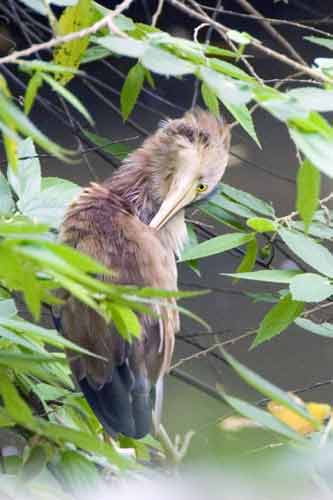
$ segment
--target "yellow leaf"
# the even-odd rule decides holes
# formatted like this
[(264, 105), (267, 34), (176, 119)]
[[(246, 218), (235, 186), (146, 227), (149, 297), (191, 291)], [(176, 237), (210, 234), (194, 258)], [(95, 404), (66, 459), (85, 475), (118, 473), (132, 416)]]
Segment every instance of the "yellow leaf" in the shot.
[[(84, 29), (92, 24), (95, 18), (95, 13), (91, 0), (79, 0), (77, 4), (74, 6), (67, 7), (61, 16), (58, 23), (58, 35), (61, 36)], [(55, 47), (53, 61), (54, 63), (68, 67), (77, 69), (89, 43), (89, 35), (61, 45), (56, 48)], [(73, 73), (61, 73), (56, 76), (57, 80), (63, 85), (66, 85), (73, 77)]]
[[(272, 415), (292, 429), (300, 434), (305, 435), (314, 432), (315, 430), (314, 426), (308, 421), (282, 405), (271, 400), (267, 405), (267, 409)], [(320, 422), (321, 424), (325, 424), (326, 420), (331, 417), (332, 413), (331, 405), (311, 402), (309, 403), (304, 403), (300, 400), (306, 407), (310, 415)]]

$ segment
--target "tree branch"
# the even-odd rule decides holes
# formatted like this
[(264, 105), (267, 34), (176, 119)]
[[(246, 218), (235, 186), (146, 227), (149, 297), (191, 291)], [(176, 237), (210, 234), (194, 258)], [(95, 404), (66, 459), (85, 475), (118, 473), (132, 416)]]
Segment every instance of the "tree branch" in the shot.
[(120, 36), (126, 37), (126, 35), (117, 28), (113, 21), (114, 18), (129, 7), (133, 0), (123, 0), (117, 7), (103, 18), (98, 21), (91, 26), (75, 32), (70, 33), (65, 35), (52, 38), (48, 41), (37, 44), (34, 44), (27, 48), (19, 51), (15, 51), (8, 55), (0, 58), (0, 64), (13, 63), (17, 62), (18, 59), (29, 56), (42, 50), (50, 49), (61, 44), (75, 40), (97, 33), (102, 27), (109, 27), (110, 31), (114, 32)]
[[(314, 79), (326, 83), (332, 84), (333, 80), (318, 70), (310, 68), (278, 52), (263, 45), (259, 40), (253, 38), (249, 41), (249, 45), (251, 45), (264, 54), (285, 64), (312, 77)], [(226, 26), (218, 22), (212, 20), (208, 15), (202, 14), (185, 5), (178, 0), (166, 0), (176, 8), (201, 21), (206, 22), (214, 26), (218, 30), (226, 34), (230, 29)]]

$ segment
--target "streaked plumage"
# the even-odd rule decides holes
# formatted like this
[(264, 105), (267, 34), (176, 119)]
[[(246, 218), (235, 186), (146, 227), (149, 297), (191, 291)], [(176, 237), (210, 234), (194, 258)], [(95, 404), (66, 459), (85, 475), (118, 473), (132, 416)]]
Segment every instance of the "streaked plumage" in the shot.
[[(179, 254), (186, 241), (186, 228), (184, 218), (184, 207), (205, 197), (213, 190), (223, 174), (227, 163), (230, 139), (228, 127), (208, 113), (200, 110), (188, 113), (181, 119), (167, 121), (130, 156), (112, 177), (101, 184), (92, 184), (84, 190), (68, 209), (61, 230), (61, 238), (63, 242), (95, 258), (116, 272), (111, 281), (123, 284), (143, 285), (169, 290), (177, 290), (177, 270), (175, 256)], [(175, 308), (160, 307), (160, 320), (156, 316), (144, 315), (140, 318), (142, 326), (141, 338), (128, 345), (117, 333), (113, 325), (109, 325), (94, 311), (70, 296), (62, 309), (62, 326), (64, 334), (73, 341), (106, 358), (107, 362), (84, 356), (75, 356), (70, 360), (74, 375), (89, 403), (105, 428), (110, 434), (119, 432), (129, 436), (141, 437), (149, 432), (151, 421), (150, 389), (168, 371), (174, 347), (174, 337), (179, 329), (179, 317)]]

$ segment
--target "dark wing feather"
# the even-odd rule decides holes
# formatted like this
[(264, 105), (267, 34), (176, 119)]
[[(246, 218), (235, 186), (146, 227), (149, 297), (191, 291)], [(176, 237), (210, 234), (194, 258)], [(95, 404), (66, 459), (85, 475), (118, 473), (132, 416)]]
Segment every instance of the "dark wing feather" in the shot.
[[(120, 432), (128, 436), (142, 437), (150, 430), (151, 410), (149, 394), (151, 385), (168, 369), (174, 344), (174, 335), (178, 327), (178, 315), (176, 311), (166, 307), (160, 307), (161, 319), (148, 315), (141, 317), (142, 330), (141, 337), (129, 345), (118, 334), (113, 326), (108, 324), (96, 312), (73, 297), (69, 297), (62, 309), (62, 326), (64, 335), (85, 348), (107, 359), (105, 362), (96, 358), (74, 354), (70, 356), (71, 367), (79, 384), (89, 403), (104, 427), (109, 432)], [(167, 289), (177, 289), (177, 274), (175, 260), (173, 254), (168, 254), (152, 230), (133, 215), (113, 205), (108, 196), (100, 196), (104, 191), (99, 191), (95, 199), (93, 188), (91, 193), (86, 194), (69, 210), (62, 228), (61, 237), (64, 242), (95, 258), (114, 271), (114, 282)]]

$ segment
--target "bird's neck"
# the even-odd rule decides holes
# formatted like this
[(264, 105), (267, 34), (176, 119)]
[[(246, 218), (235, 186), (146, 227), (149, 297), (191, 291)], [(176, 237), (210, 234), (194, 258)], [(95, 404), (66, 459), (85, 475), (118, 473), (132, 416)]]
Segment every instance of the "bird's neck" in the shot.
[[(106, 183), (112, 192), (116, 192), (131, 210), (143, 223), (148, 225), (160, 208), (160, 204), (153, 195), (156, 186), (152, 185), (152, 168), (149, 164), (149, 159), (141, 149), (137, 153), (132, 154), (128, 162), (122, 165), (117, 171)], [(187, 240), (187, 231), (185, 221), (185, 212), (181, 210), (160, 230), (156, 233), (158, 237), (164, 246), (179, 256)]]

